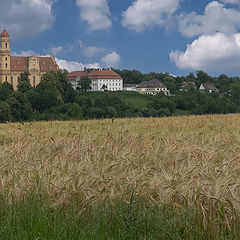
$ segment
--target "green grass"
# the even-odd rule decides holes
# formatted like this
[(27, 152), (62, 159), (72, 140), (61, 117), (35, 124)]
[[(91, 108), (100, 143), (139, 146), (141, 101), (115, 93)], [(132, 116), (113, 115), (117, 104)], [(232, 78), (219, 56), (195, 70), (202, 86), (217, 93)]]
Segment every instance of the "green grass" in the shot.
[(0, 239), (17, 240), (53, 240), (98, 239), (134, 239), (138, 240), (163, 239), (238, 239), (237, 233), (233, 234), (221, 221), (213, 223), (209, 232), (208, 228), (204, 229), (200, 223), (202, 218), (192, 209), (176, 208), (169, 205), (160, 205), (152, 206), (141, 200), (135, 200), (131, 198), (128, 203), (121, 200), (113, 202), (103, 202), (97, 206), (83, 206), (80, 200), (76, 198), (69, 203), (58, 207), (51, 206), (49, 199), (46, 195), (35, 195), (31, 194), (19, 202), (13, 201), (11, 204), (6, 202), (3, 197), (1, 200), (0, 213)]
[(140, 94), (135, 92), (129, 92), (119, 91), (117, 92), (90, 92), (82, 93), (82, 95), (90, 98), (93, 100), (94, 100), (99, 97), (101, 97), (105, 94), (107, 94), (120, 97), (124, 103), (125, 102), (126, 104), (130, 104), (138, 108), (142, 108), (146, 107), (148, 103), (152, 100), (153, 96)]

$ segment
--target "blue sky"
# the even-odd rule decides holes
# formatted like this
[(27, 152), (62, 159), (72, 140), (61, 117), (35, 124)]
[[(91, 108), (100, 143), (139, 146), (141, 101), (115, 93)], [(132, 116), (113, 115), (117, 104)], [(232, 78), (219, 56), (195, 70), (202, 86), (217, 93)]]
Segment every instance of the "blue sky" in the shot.
[(83, 69), (85, 67), (113, 67), (123, 69), (136, 69), (145, 73), (150, 71), (161, 72), (168, 72), (175, 75), (185, 75), (192, 71), (203, 70), (213, 75), (225, 73), (231, 76), (240, 76), (240, 0), (223, 0), (219, 1), (197, 0), (54, 0), (0, 0), (0, 27), (6, 26), (11, 38), (11, 49), (12, 55), (48, 55), (52, 52), (60, 66), (70, 71)]

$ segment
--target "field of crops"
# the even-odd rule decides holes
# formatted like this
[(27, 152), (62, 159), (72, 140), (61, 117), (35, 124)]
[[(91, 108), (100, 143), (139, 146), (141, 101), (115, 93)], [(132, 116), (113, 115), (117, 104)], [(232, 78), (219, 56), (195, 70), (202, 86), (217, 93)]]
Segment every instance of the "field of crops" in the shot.
[(0, 194), (11, 204), (12, 199), (20, 201), (29, 194), (44, 193), (49, 196), (50, 205), (54, 207), (69, 205), (73, 199), (81, 199), (82, 210), (90, 205), (95, 206), (105, 201), (114, 203), (120, 199), (126, 203), (132, 202), (136, 199), (140, 199), (150, 207), (167, 205), (177, 210), (182, 209), (194, 209), (202, 229), (206, 230), (212, 237), (223, 225), (225, 230), (235, 234), (239, 234), (240, 190), (240, 115), (213, 115), (211, 116), (199, 116), (150, 119), (115, 119), (87, 121), (55, 122), (48, 122), (4, 124), (0, 125)]

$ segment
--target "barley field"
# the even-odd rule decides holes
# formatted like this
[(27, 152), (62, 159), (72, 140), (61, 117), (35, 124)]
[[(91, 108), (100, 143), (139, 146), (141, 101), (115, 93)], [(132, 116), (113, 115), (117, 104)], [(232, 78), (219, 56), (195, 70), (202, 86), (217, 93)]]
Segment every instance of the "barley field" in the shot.
[[(240, 202), (240, 115), (209, 115), (203, 116), (139, 119), (115, 119), (84, 121), (48, 122), (0, 124), (0, 193), (11, 205), (11, 198), (20, 201), (28, 194), (43, 192), (48, 195), (51, 206), (56, 207), (70, 204), (73, 198), (80, 198), (82, 206), (93, 206), (105, 201), (114, 203), (118, 198), (127, 203), (140, 198), (150, 206), (163, 205), (170, 205), (177, 211), (181, 209), (192, 209), (196, 212), (203, 229), (208, 229), (211, 225), (212, 237), (222, 223), (226, 229), (237, 234), (239, 225)], [(212, 226), (217, 222), (218, 226)]]

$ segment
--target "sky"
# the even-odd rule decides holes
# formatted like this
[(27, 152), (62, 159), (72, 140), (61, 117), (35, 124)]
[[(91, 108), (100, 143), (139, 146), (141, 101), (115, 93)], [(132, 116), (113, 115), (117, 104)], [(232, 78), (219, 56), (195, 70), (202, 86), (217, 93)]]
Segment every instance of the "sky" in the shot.
[(203, 70), (209, 74), (217, 76), (223, 73), (232, 76), (240, 76), (240, 0), (220, 0), (216, 1), (200, 0), (0, 0), (0, 32), (5, 26), (9, 33), (10, 39), (11, 55), (28, 56), (45, 56), (52, 53), (60, 67), (72, 71), (81, 70), (85, 67), (102, 68), (112, 67), (122, 69), (135, 69), (144, 73), (151, 72), (166, 72), (180, 76), (199, 70)]

